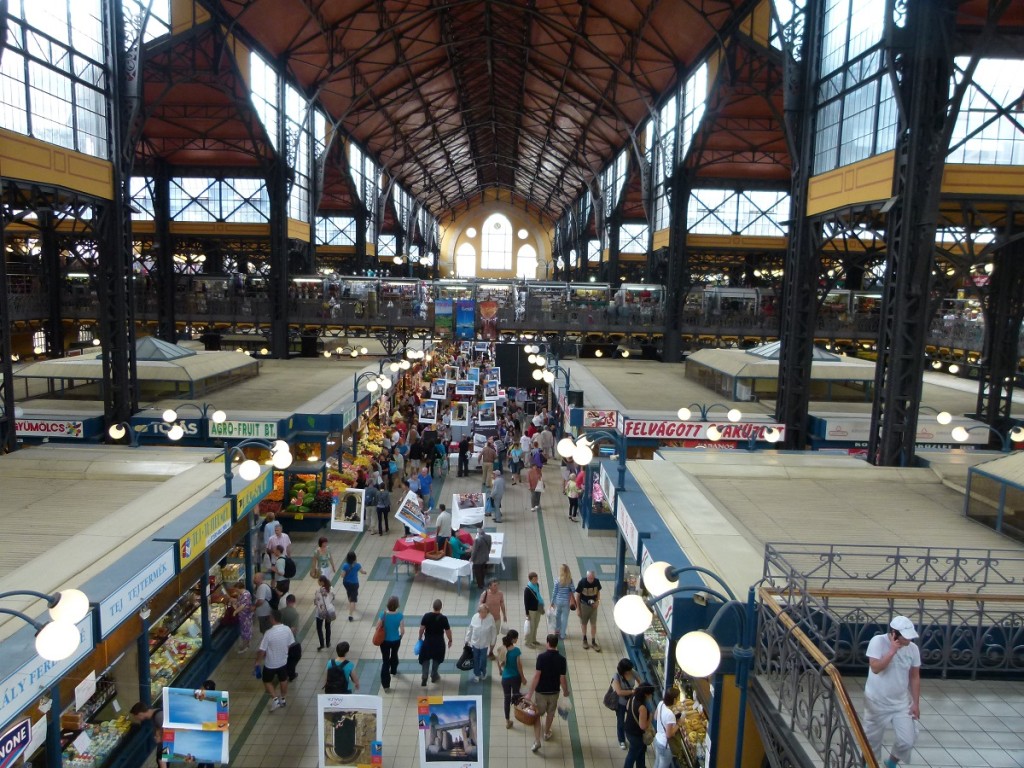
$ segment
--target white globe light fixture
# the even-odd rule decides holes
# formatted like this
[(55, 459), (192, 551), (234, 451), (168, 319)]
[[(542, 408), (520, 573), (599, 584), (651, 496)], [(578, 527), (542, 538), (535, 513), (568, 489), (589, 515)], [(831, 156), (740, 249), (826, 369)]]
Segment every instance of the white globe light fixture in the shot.
[(112, 439), (117, 440), (123, 439), (127, 433), (123, 425), (119, 423), (110, 426), (108, 430), (108, 434)]
[(706, 631), (699, 630), (686, 633), (677, 641), (676, 650), (676, 660), (680, 668), (688, 675), (694, 678), (706, 678), (713, 674), (717, 669), (721, 661), (721, 650), (716, 640)]
[(632, 635), (641, 635), (651, 626), (653, 615), (641, 596), (637, 595), (625, 595), (615, 603), (613, 610), (613, 616), (615, 624), (622, 632)]
[(391, 379), (383, 376), (380, 380), (380, 385), (383, 391), (387, 391), (392, 387), (392, 383)]
[(260, 473), (260, 468), (258, 463), (254, 460), (250, 459), (246, 459), (240, 466), (239, 471), (239, 476), (243, 479), (249, 481), (256, 479)]
[(184, 430), (181, 424), (174, 424), (168, 432), (167, 435), (168, 438), (173, 441), (177, 441), (181, 439), (184, 435)]
[(325, 350), (323, 354), (324, 357), (329, 359), (330, 358), (332, 353), (328, 350)]
[(79, 631), (75, 624), (65, 621), (51, 621), (38, 632), (35, 639), (35, 647), (40, 657), (50, 661), (59, 661), (69, 658), (77, 649), (81, 639)]
[(543, 376), (543, 371), (539, 368), (532, 371), (532, 378), (537, 381), (542, 380)]
[(774, 427), (770, 427), (765, 430), (764, 437), (765, 441), (772, 444), (778, 443), (782, 439), (782, 434), (780, 430)]
[(569, 437), (563, 437), (557, 444), (556, 448), (559, 455), (563, 458), (571, 458), (576, 448), (575, 442)]
[(290, 452), (290, 446), (286, 441), (282, 440), (275, 440), (271, 448), (271, 452), (272, 454), (283, 451), (283, 452), (288, 453)]
[(654, 596), (664, 595), (676, 586), (676, 582), (671, 582), (667, 577), (667, 571), (671, 567), (669, 563), (662, 561), (658, 561), (653, 563), (645, 569), (642, 575), (644, 586), (649, 593)]
[(392, 372), (396, 372), (400, 370), (400, 364), (397, 362), (391, 362), (389, 366), (388, 366), (390, 371)]
[(573, 452), (572, 457), (574, 463), (580, 466), (588, 466), (593, 459), (594, 455), (590, 447), (583, 444), (577, 444)]
[(366, 383), (366, 387), (367, 391), (373, 393), (378, 389), (378, 384), (376, 380), (371, 380)]
[(275, 468), (280, 469), (285, 469), (291, 465), (293, 460), (292, 454), (288, 451), (279, 451), (272, 454), (272, 463)]
[(352, 349), (350, 353), (350, 357), (355, 358), (359, 357), (359, 351), (356, 349)]
[(944, 425), (949, 425), (952, 421), (952, 414), (946, 411), (940, 411), (936, 416), (936, 420), (939, 424)]
[(554, 383), (555, 377), (554, 373), (549, 370), (545, 370), (542, 375), (545, 383), (550, 384)]
[(364, 346), (359, 348), (359, 354), (364, 355), (368, 354), (368, 348)]
[(403, 359), (399, 364), (400, 370), (409, 370), (411, 367), (411, 363), (407, 360)]
[(173, 409), (168, 409), (163, 412), (162, 417), (163, 421), (167, 423), (174, 423), (177, 419), (177, 412)]
[(535, 356), (531, 353), (528, 357), (528, 361), (531, 365), (535, 364)]
[(82, 620), (89, 612), (89, 600), (85, 593), (77, 589), (68, 589), (59, 591), (59, 598), (56, 604), (49, 609), (49, 615), (55, 621), (61, 621), (74, 624)]
[(547, 358), (543, 355), (539, 354), (535, 356), (535, 364), (539, 367), (543, 367), (547, 365)]
[(958, 374), (960, 369), (958, 365), (957, 364), (953, 364), (949, 366), (948, 371), (949, 373), (954, 375)]
[(1009, 432), (1009, 439), (1013, 442), (1024, 442), (1024, 427), (1018, 426), (1012, 428)]
[(595, 349), (595, 358), (599, 358), (603, 357), (603, 352), (601, 349), (597, 349), (596, 351)]
[(707, 428), (707, 437), (712, 441), (716, 442), (722, 438), (722, 434), (716, 425), (713, 424)]
[(219, 410), (215, 410), (211, 416), (211, 420), (216, 424), (220, 424), (226, 422), (226, 414), (223, 410), (217, 409)]
[(965, 442), (969, 436), (968, 430), (962, 426), (958, 426), (952, 429), (951, 438), (958, 442)]
[(630, 352), (627, 348), (622, 351), (622, 357), (625, 358), (629, 358), (630, 356)]
[(739, 409), (733, 408), (727, 412), (727, 419), (731, 422), (735, 423), (740, 421), (742, 418), (742, 413)]
[(683, 407), (678, 410), (677, 413), (678, 418), (682, 421), (688, 421), (692, 415), (692, 411), (687, 407)]

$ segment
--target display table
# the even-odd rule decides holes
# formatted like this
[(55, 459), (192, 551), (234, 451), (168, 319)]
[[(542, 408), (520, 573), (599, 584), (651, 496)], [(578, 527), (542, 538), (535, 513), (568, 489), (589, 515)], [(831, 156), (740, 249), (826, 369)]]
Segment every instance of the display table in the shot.
[(458, 592), (461, 596), (461, 580), (464, 576), (468, 582), (472, 574), (472, 565), (469, 561), (457, 559), (450, 557), (445, 557), (438, 560), (425, 559), (421, 566), (421, 572), (425, 575), (445, 581), (456, 584)]
[[(437, 550), (436, 536), (421, 537), (417, 536), (399, 538), (394, 544), (392, 554), (392, 564), (397, 567), (400, 562), (407, 565), (420, 566), (427, 560), (426, 553)], [(472, 546), (473, 536), (466, 531), (459, 531), (455, 533), (463, 543)], [(492, 545), (492, 557), (495, 550)]]
[(492, 542), (488, 563), (490, 565), (500, 565), (503, 571), (505, 566), (503, 559), (504, 537), (504, 532), (493, 532), (489, 534)]

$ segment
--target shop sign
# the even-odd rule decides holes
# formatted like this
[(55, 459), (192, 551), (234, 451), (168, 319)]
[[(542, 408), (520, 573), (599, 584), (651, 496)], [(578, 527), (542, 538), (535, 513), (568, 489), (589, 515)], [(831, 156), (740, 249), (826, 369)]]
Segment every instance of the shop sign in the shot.
[(175, 574), (174, 552), (169, 546), (150, 564), (112, 594), (99, 603), (100, 637), (104, 638), (153, 595), (173, 578)]
[[(672, 626), (671, 622), (673, 613), (673, 606), (674, 596), (670, 595), (654, 603), (654, 607), (664, 624), (666, 630), (670, 637), (672, 632)], [(646, 548), (645, 547), (641, 560), (641, 574), (654, 562)]]
[(0, 683), (0, 727), (7, 725), (18, 715), (34, 703), (42, 694), (86, 656), (94, 650), (93, 617), (91, 612), (77, 624), (80, 635), (80, 643), (75, 653), (67, 659), (60, 661), (50, 661), (33, 654), (31, 659)]
[(209, 437), (214, 438), (243, 439), (253, 438), (274, 439), (278, 437), (278, 427), (277, 422), (249, 421), (225, 421), (221, 423), (214, 423), (211, 418), (208, 422)]
[(227, 502), (178, 541), (179, 563), (180, 569), (184, 569), (207, 549), (209, 545), (230, 529), (231, 525), (231, 502)]
[(176, 423), (183, 428), (185, 438), (196, 438), (201, 437), (201, 420), (195, 419), (180, 419), (173, 423), (167, 423), (161, 418), (154, 418), (148, 419), (139, 418), (131, 420), (131, 428), (139, 435), (151, 435), (166, 436)]
[[(826, 441), (866, 443), (870, 440), (870, 418), (865, 417), (859, 418), (847, 416), (834, 418), (822, 416), (818, 418), (819, 426), (817, 430)], [(915, 442), (919, 444), (953, 444), (951, 433), (954, 424), (942, 426), (931, 420), (918, 423)], [(968, 431), (967, 440), (955, 446), (962, 448), (964, 444), (987, 444), (990, 438), (989, 430)], [(965, 426), (970, 426), (982, 422), (967, 422)]]
[(0, 768), (8, 768), (14, 764), (22, 754), (26, 752), (31, 738), (31, 719), (26, 719), (19, 722), (0, 737)]
[(236, 519), (242, 518), (268, 494), (273, 489), (273, 473), (269, 471), (264, 471), (261, 476), (246, 486), (236, 494)]
[(620, 418), (620, 431), (627, 439), (710, 440), (707, 432), (713, 425), (720, 432), (720, 441), (748, 441), (752, 438), (757, 441), (765, 441), (765, 432), (771, 428), (778, 430), (784, 437), (784, 424), (757, 422), (753, 423), (709, 422), (687, 422), (676, 420), (647, 420), (625, 419)]
[(633, 557), (634, 563), (637, 557), (639, 545), (639, 533), (622, 498), (619, 498), (616, 510), (616, 522), (623, 538)]
[(602, 410), (586, 409), (583, 413), (583, 429), (613, 429), (616, 425), (617, 415), (617, 411), (613, 410)]
[(84, 435), (84, 424), (81, 420), (61, 419), (43, 419), (24, 418), (15, 420), (17, 435), (28, 437), (74, 439), (82, 439)]

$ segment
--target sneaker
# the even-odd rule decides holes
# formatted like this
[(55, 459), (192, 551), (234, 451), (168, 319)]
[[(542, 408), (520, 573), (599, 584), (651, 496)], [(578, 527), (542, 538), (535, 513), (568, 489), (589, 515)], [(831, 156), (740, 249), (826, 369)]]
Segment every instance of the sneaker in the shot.
[(351, 622), (355, 621), (354, 620), (354, 617), (351, 615), (348, 616), (348, 621)]
[(626, 746), (625, 742), (619, 742), (619, 746), (621, 750), (626, 750)]
[(885, 768), (898, 768), (899, 764), (898, 762), (890, 757), (884, 761)]
[(595, 639), (591, 641), (591, 648), (595, 651), (599, 653), (601, 652), (601, 648), (596, 639)]
[(281, 699), (278, 697), (276, 697), (270, 702), (269, 711), (273, 712), (282, 706)]
[(589, 649), (590, 646), (586, 637), (584, 637), (582, 643), (584, 650)]
[(426, 687), (427, 683), (427, 679), (426, 678), (422, 678), (421, 681), (421, 687)]
[(279, 706), (283, 708), (287, 705), (286, 699), (280, 697), (279, 702)]
[(318, 652), (322, 651), (325, 647), (324, 645), (318, 645), (317, 649), (317, 653)]
[(534, 742), (532, 745), (531, 750), (533, 753), (537, 753), (540, 750), (541, 746), (540, 742)]
[(544, 733), (543, 739), (546, 741), (550, 741), (551, 740), (553, 735), (551, 731), (547, 731), (549, 732)]

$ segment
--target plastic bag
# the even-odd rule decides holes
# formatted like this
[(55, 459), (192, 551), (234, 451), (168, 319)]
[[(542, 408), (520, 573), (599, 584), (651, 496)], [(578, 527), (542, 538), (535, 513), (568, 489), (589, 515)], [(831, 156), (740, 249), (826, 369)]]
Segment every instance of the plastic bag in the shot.
[(424, 643), (423, 639), (418, 639), (415, 643), (413, 649), (414, 655), (418, 657), (422, 651), (423, 645)]
[(563, 696), (559, 698), (557, 706), (557, 713), (563, 720), (567, 720), (573, 709), (572, 700), (568, 697)]
[(548, 608), (546, 613), (548, 628), (548, 632), (551, 634), (557, 633), (558, 629), (558, 622), (557, 609), (553, 605)]
[(529, 618), (524, 621), (523, 630), (523, 637), (531, 637), (531, 622)]

